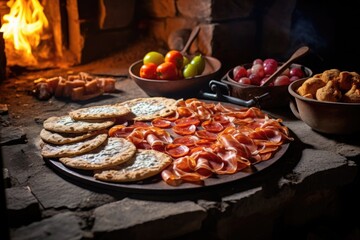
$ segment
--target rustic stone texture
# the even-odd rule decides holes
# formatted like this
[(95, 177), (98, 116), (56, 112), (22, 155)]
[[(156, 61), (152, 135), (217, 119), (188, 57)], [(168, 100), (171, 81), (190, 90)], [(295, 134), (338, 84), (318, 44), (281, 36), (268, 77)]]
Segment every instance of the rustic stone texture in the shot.
[(173, 34), (177, 31), (183, 29), (192, 29), (196, 24), (196, 22), (192, 20), (178, 17), (173, 18), (160, 19), (152, 20), (151, 22), (150, 29), (151, 33), (156, 39), (160, 41), (164, 44), (168, 46), (172, 44), (169, 44), (169, 39), (170, 39), (172, 34)]
[(190, 0), (180, 0), (175, 2), (180, 15), (181, 16), (189, 18), (198, 19), (198, 21), (204, 23), (212, 21), (213, 22), (223, 22), (227, 20), (235, 19), (239, 19), (249, 17), (252, 12), (254, 7), (254, 1), (234, 0), (226, 0), (216, 1), (206, 0), (194, 2)]
[(31, 193), (30, 189), (27, 187), (13, 187), (5, 189), (6, 199), (7, 197), (7, 203), (9, 226), (15, 227), (14, 226), (18, 227), (22, 225), (30, 224), (32, 222), (37, 221), (41, 219), (40, 207), (38, 202), (34, 196)]
[(267, 196), (262, 188), (255, 188), (244, 191), (240, 193), (233, 194), (223, 198), (223, 201), (228, 203), (230, 206), (225, 210), (230, 211), (236, 215), (236, 217), (242, 218), (248, 216), (255, 214), (259, 212), (270, 212), (278, 208), (285, 202), (290, 200), (294, 195), (294, 191), (289, 189), (285, 189), (280, 193), (273, 193), (271, 197)]
[(212, 4), (213, 0), (207, 0), (197, 1), (195, 2), (191, 0), (179, 0), (175, 2), (180, 15), (186, 18), (188, 18), (197, 19), (202, 22), (211, 20)]
[(80, 224), (81, 220), (75, 216), (76, 215), (70, 212), (60, 213), (50, 218), (37, 222), (35, 222), (27, 226), (21, 227), (11, 233), (11, 240), (22, 240), (45, 239), (59, 239), (78, 240), (82, 239), (83, 234), (81, 229)]
[(140, 4), (142, 4), (144, 9), (146, 9), (148, 13), (151, 17), (163, 18), (168, 17), (175, 17), (177, 14), (176, 10), (175, 1), (173, 0), (142, 0)]
[(95, 209), (94, 214), (95, 222), (92, 230), (97, 237), (107, 239), (121, 238), (136, 239), (168, 239), (184, 235), (201, 229), (202, 222), (206, 216), (204, 209), (193, 203), (187, 201), (174, 203), (162, 202), (151, 202), (126, 198), (121, 201), (108, 204)]
[[(255, 188), (223, 198), (223, 199), (228, 205), (225, 212), (221, 215), (217, 225), (217, 231), (221, 239), (233, 238), (235, 236), (242, 237), (246, 239), (263, 239), (273, 234), (272, 232), (276, 224), (277, 220), (282, 213), (282, 207), (294, 197), (294, 191), (290, 189), (284, 189), (282, 192), (274, 193), (270, 197), (265, 194), (263, 189), (259, 188)], [(247, 231), (239, 231), (239, 226)], [(261, 218), (261, 225), (259, 222)]]
[(330, 135), (322, 134), (313, 130), (307, 125), (303, 122), (297, 123), (292, 120), (288, 121), (284, 118), (284, 124), (286, 124), (289, 128), (304, 144), (308, 144), (312, 146), (317, 149), (322, 149), (327, 151), (334, 152), (333, 151), (342, 156), (349, 158), (354, 158), (359, 155), (360, 147), (360, 138), (354, 138), (350, 136), (342, 136)]
[[(250, 62), (256, 58), (264, 58), (270, 57), (282, 60), (289, 54), (288, 51), (291, 41), (290, 37), (291, 31), (292, 14), (295, 8), (296, 1), (290, 1), (280, 0), (257, 4), (252, 1), (232, 1), (228, 0), (222, 1), (214, 1), (206, 0), (193, 3), (189, 0), (175, 1), (179, 13), (172, 16), (156, 15), (152, 14), (153, 20), (149, 23), (150, 30), (158, 40), (168, 44), (168, 47), (174, 46), (168, 42), (169, 37), (172, 33), (184, 28), (190, 28), (197, 24), (206, 25), (203, 28), (206, 33), (203, 33), (204, 37), (199, 36), (199, 43), (197, 48), (195, 43), (192, 52), (199, 51), (204, 54), (214, 56), (224, 62), (224, 68), (229, 69), (236, 65)], [(170, 0), (166, 5), (171, 5)], [(176, 22), (172, 19), (176, 16)]]
[(2, 171), (3, 175), (2, 175), (4, 182), (4, 188), (8, 188), (11, 187), (11, 181), (9, 172), (7, 168), (3, 168), (3, 173)]
[(0, 104), (0, 114), (2, 115), (3, 114), (7, 114), (8, 112), (8, 105), (6, 104)]
[(19, 127), (12, 127), (8, 126), (10, 127), (2, 127), (0, 130), (0, 134), (1, 138), (0, 141), (0, 145), (6, 145), (18, 143), (25, 143), (27, 139), (26, 138), (26, 133), (25, 133), (23, 128)]
[(101, 20), (103, 17), (103, 21), (100, 27), (102, 29), (108, 29), (106, 30), (120, 28), (124, 27), (129, 26), (133, 19), (135, 8), (135, 0), (120, 1), (108, 0), (104, 0), (103, 2), (105, 9), (103, 10), (105, 11), (100, 13), (104, 14), (99, 17)]
[(213, 50), (212, 46), (214, 29), (216, 26), (216, 24), (202, 24), (200, 27), (200, 31), (197, 38), (195, 42), (197, 44), (199, 51), (205, 55), (212, 56), (213, 54)]
[[(339, 194), (333, 189), (350, 188), (345, 203), (354, 214), (339, 219), (344, 221), (359, 211), (357, 192), (358, 186), (358, 166), (351, 160), (358, 161), (360, 154), (359, 143), (360, 139), (353, 136), (326, 136), (313, 131), (305, 124), (293, 116), (288, 108), (270, 112), (272, 116), (281, 117), (295, 139), (283, 158), (264, 171), (259, 172), (249, 178), (239, 180), (231, 184), (225, 184), (216, 189), (202, 189), (210, 196), (204, 200), (196, 195), (197, 191), (186, 195), (180, 194), (180, 200), (174, 195), (173, 202), (164, 202), (163, 195), (153, 194), (140, 194), (143, 199), (157, 199), (152, 201), (143, 200), (140, 208), (138, 198), (126, 193), (119, 197), (114, 191), (107, 189), (93, 189), (87, 185), (77, 185), (60, 173), (62, 177), (45, 165), (37, 147), (38, 135), (42, 127), (43, 120), (50, 116), (65, 114), (71, 109), (92, 105), (110, 104), (146, 95), (131, 79), (118, 79), (117, 85), (122, 89), (118, 92), (86, 103), (65, 102), (55, 98), (48, 101), (39, 101), (26, 93), (31, 89), (33, 79), (42, 76), (56, 76), (65, 70), (53, 70), (29, 73), (21, 78), (21, 82), (11, 78), (0, 84), (0, 92), (7, 92), (0, 96), (0, 102), (9, 104), (11, 116), (20, 116), (8, 118), (11, 126), (25, 126), (28, 140), (27, 144), (0, 146), (5, 164), (13, 181), (12, 187), (30, 186), (34, 195), (45, 208), (41, 210), (43, 220), (24, 227), (12, 229), (13, 236), (41, 239), (40, 234), (44, 233), (41, 225), (51, 230), (53, 236), (61, 235), (60, 239), (66, 238), (67, 229), (75, 228), (74, 232), (79, 230), (78, 223), (70, 217), (64, 218), (65, 223), (44, 218), (48, 216), (58, 216), (59, 212), (70, 210), (81, 217), (81, 226), (88, 232), (85, 239), (92, 239), (92, 234), (97, 220), (101, 219), (103, 227), (106, 223), (118, 222), (111, 233), (106, 233), (105, 227), (98, 232), (98, 236), (133, 236), (142, 231), (146, 233), (156, 230), (182, 226), (186, 222), (191, 222), (191, 227), (187, 225), (185, 230), (174, 232), (183, 234), (180, 238), (197, 239), (211, 233), (212, 239), (238, 239), (244, 236), (261, 236), (260, 228), (267, 235), (266, 239), (291, 239), (273, 237), (273, 233), (283, 230), (284, 225), (313, 224), (306, 222), (307, 216), (299, 209), (294, 209), (302, 200), (316, 205), (324, 197), (334, 199), (326, 203), (334, 203)], [(110, 72), (123, 73), (134, 59), (140, 59), (144, 49), (162, 49), (154, 45), (147, 48), (142, 47), (129, 49), (129, 53), (122, 52), (103, 61), (66, 70), (74, 71), (89, 70), (93, 72), (105, 72), (112, 68)], [(132, 222), (130, 227), (121, 220), (122, 215), (115, 214), (115, 210), (125, 214)], [(132, 218), (132, 209), (136, 209), (142, 216)], [(350, 231), (357, 231), (359, 225), (355, 225)], [(155, 215), (150, 210), (161, 208)], [(357, 204), (348, 204), (352, 198)], [(336, 228), (339, 233), (345, 228)], [(191, 201), (184, 205), (184, 199)], [(311, 219), (321, 212), (315, 212)], [(289, 215), (285, 215), (285, 210), (289, 210)], [(301, 215), (293, 216), (290, 212)], [(125, 197), (129, 199), (118, 202)], [(298, 217), (302, 221), (295, 222)], [(67, 227), (66, 222), (73, 225)], [(303, 202), (303, 208), (308, 206)], [(164, 208), (164, 205), (174, 207)], [(140, 221), (147, 218), (147, 222)], [(65, 229), (58, 227), (64, 225)], [(36, 232), (32, 233), (36, 227)]]
[(31, 175), (37, 173), (39, 165), (42, 165), (43, 163), (39, 157), (39, 153), (36, 147), (32, 144), (33, 142), (32, 140), (31, 143), (16, 145), (2, 146), (2, 150), (4, 165), (8, 170), (12, 186), (25, 185)]
[[(332, 169), (344, 167), (348, 165), (346, 158), (331, 152), (327, 151), (319, 150), (305, 149), (302, 153), (302, 161), (299, 162), (293, 170), (293, 173), (298, 177), (295, 179), (291, 179), (292, 184), (297, 183), (303, 182), (306, 178), (318, 173), (318, 174), (324, 171), (328, 171)], [(332, 181), (327, 181), (327, 185), (331, 183), (336, 184), (338, 179), (334, 178), (333, 177)], [(353, 177), (355, 177), (356, 172), (353, 172)], [(343, 180), (348, 178), (345, 176), (343, 176)], [(347, 172), (350, 173), (352, 172)]]
[(70, 209), (95, 207), (105, 204), (114, 200), (114, 199), (109, 196), (105, 194), (101, 195), (96, 194), (93, 192), (70, 183), (61, 178), (53, 172), (49, 171), (45, 171), (36, 175), (30, 179), (30, 186), (33, 193), (41, 204), (45, 209), (52, 208), (66, 208)]

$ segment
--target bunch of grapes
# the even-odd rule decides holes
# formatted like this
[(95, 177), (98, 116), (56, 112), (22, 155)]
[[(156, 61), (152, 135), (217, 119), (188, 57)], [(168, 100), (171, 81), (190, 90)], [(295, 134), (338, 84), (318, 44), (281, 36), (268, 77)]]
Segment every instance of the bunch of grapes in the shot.
[[(233, 80), (242, 84), (246, 84), (250, 85), (261, 86), (268, 78), (270, 76), (277, 70), (279, 66), (279, 62), (274, 59), (269, 58), (264, 60), (260, 59), (255, 59), (251, 64), (250, 68), (246, 68), (245, 66), (241, 65), (236, 66), (232, 71), (233, 73)], [(276, 78), (274, 82), (268, 86), (275, 86), (288, 85), (292, 82), (301, 78), (305, 77), (306, 75), (302, 68), (298, 65), (291, 65), (288, 69), (284, 70), (284, 72)]]

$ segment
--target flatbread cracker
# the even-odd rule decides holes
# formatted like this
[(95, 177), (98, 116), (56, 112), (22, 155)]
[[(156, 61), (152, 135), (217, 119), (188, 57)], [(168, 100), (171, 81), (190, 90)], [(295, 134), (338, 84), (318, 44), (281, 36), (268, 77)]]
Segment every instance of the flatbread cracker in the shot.
[(76, 120), (101, 119), (112, 118), (114, 118), (124, 116), (130, 113), (130, 108), (126, 106), (116, 105), (101, 105), (99, 106), (95, 106), (77, 109), (69, 112), (70, 117)]
[(52, 132), (45, 129), (41, 129), (40, 136), (43, 141), (47, 143), (58, 145), (60, 145), (78, 142), (103, 133), (107, 133), (107, 129), (83, 133), (62, 133)]
[(123, 138), (110, 137), (103, 145), (96, 149), (88, 153), (81, 155), (73, 157), (66, 157), (58, 159), (65, 165), (72, 168), (90, 170), (101, 169), (118, 165), (127, 161), (135, 154), (136, 150), (136, 146), (131, 142)]
[(169, 115), (176, 111), (177, 105), (177, 100), (169, 98), (161, 97), (153, 97), (149, 98), (138, 98), (123, 102), (118, 105), (124, 105), (129, 107), (133, 115), (133, 120), (140, 121), (147, 121), (152, 120), (158, 117), (164, 117)]
[(87, 139), (83, 141), (69, 144), (59, 145), (55, 145), (46, 143), (42, 144), (41, 149), (41, 155), (46, 158), (52, 158), (67, 157), (74, 156), (86, 153), (94, 149), (95, 149), (105, 142), (108, 136), (105, 132), (104, 134), (100, 134), (91, 138)]
[(93, 120), (82, 120), (80, 121), (74, 120), (68, 115), (63, 115), (65, 116), (55, 117), (57, 116), (50, 117), (44, 121), (43, 126), (46, 130), (55, 132), (64, 133), (82, 133), (105, 129), (114, 125), (115, 121), (115, 119)]
[(156, 175), (160, 173), (164, 169), (171, 164), (172, 158), (168, 155), (164, 153), (158, 151), (152, 150), (143, 150), (139, 149), (133, 157), (128, 161), (122, 164), (111, 169), (95, 171), (94, 177), (99, 180), (110, 182), (129, 182), (142, 180)]

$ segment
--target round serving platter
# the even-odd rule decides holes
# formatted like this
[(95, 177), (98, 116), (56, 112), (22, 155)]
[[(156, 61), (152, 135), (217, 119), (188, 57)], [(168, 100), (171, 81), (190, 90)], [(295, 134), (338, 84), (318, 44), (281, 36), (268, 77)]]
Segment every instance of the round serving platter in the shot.
[(105, 182), (97, 180), (93, 177), (93, 171), (73, 169), (67, 167), (57, 160), (51, 159), (46, 159), (49, 165), (61, 174), (63, 174), (74, 179), (75, 180), (90, 186), (113, 190), (137, 193), (140, 193), (164, 191), (182, 191), (195, 190), (201, 188), (207, 188), (221, 185), (244, 179), (249, 176), (256, 174), (269, 167), (280, 159), (285, 153), (289, 147), (289, 143), (282, 145), (280, 150), (269, 160), (257, 163), (246, 169), (234, 174), (220, 175), (215, 175), (212, 177), (205, 179), (201, 185), (192, 183), (184, 183), (178, 186), (172, 186), (167, 184), (162, 180), (160, 175), (155, 176), (146, 180), (129, 183), (117, 183)]
[[(136, 182), (120, 183), (107, 182), (98, 180), (93, 177), (93, 171), (87, 170), (82, 170), (70, 168), (64, 165), (56, 159), (44, 159), (47, 164), (62, 176), (70, 177), (73, 180), (85, 186), (100, 188), (105, 190), (138, 193), (150, 193), (159, 192), (157, 193), (171, 192), (178, 193), (186, 191), (191, 191), (215, 187), (226, 184), (233, 183), (233, 182), (243, 180), (268, 168), (276, 162), (280, 160), (289, 148), (290, 142), (289, 142), (282, 145), (272, 158), (266, 161), (259, 162), (241, 171), (234, 174), (216, 175), (206, 179), (201, 184), (191, 183), (184, 183), (178, 186), (172, 186), (165, 183), (159, 174), (148, 179)], [(232, 104), (220, 102), (221, 104), (228, 105), (242, 108), (242, 107)]]

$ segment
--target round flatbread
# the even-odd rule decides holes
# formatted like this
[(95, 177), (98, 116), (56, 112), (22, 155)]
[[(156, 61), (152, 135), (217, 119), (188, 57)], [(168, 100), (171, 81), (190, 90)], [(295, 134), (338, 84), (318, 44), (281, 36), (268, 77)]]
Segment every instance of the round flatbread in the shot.
[(107, 129), (83, 133), (62, 133), (52, 132), (45, 129), (41, 129), (40, 136), (43, 141), (47, 143), (58, 145), (60, 145), (78, 142), (89, 138), (103, 133), (107, 133)]
[(54, 116), (49, 118), (44, 121), (43, 126), (46, 130), (54, 132), (65, 133), (83, 133), (88, 132), (105, 129), (114, 125), (115, 121), (115, 119), (93, 120), (84, 120), (78, 121), (73, 119), (68, 115), (58, 117)]
[(68, 157), (58, 159), (65, 165), (72, 168), (90, 170), (101, 169), (111, 167), (118, 165), (127, 161), (135, 154), (136, 150), (135, 145), (131, 142), (123, 138), (110, 137), (103, 145), (91, 152), (81, 155), (74, 157)]
[(147, 121), (152, 120), (158, 117), (163, 117), (168, 116), (176, 110), (177, 106), (177, 100), (169, 98), (161, 97), (152, 97), (150, 98), (138, 98), (121, 103), (118, 105), (124, 105), (129, 107), (133, 115), (133, 119), (137, 121)]
[(99, 180), (110, 182), (129, 182), (142, 180), (156, 175), (160, 173), (164, 169), (171, 164), (172, 158), (168, 155), (164, 153), (158, 151), (152, 150), (137, 150), (136, 154), (128, 161), (122, 164), (111, 169), (95, 171), (94, 177)]
[(83, 141), (69, 144), (60, 145), (56, 145), (45, 143), (41, 146), (41, 155), (46, 158), (52, 158), (67, 157), (74, 156), (86, 153), (94, 149), (95, 149), (105, 142), (108, 136), (106, 133), (104, 134), (100, 134), (91, 138), (87, 139)]
[(126, 106), (116, 105), (101, 105), (99, 106), (95, 106), (84, 108), (82, 108), (75, 110), (69, 112), (70, 117), (76, 120), (100, 119), (106, 119), (120, 117), (130, 113), (130, 109)]

